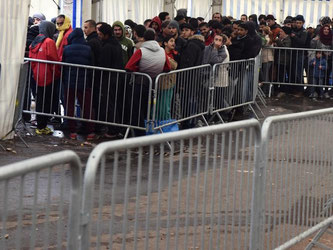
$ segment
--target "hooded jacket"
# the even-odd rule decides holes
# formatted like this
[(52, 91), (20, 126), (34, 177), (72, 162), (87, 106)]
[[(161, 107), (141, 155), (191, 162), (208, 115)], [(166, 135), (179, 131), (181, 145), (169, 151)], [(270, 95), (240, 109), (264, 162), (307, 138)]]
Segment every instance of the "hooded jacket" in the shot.
[(203, 36), (201, 35), (194, 35), (188, 39), (187, 43), (184, 48), (181, 55), (180, 56), (179, 69), (187, 68), (189, 67), (198, 66), (202, 64), (204, 50), (205, 48), (205, 40)]
[(120, 44), (115, 37), (111, 36), (108, 40), (102, 41), (102, 44), (100, 54), (103, 56), (100, 56), (98, 62), (98, 66), (108, 68), (119, 69), (123, 69), (124, 67), (121, 46)]
[(72, 31), (71, 22), (70, 18), (66, 16), (64, 22), (65, 23), (61, 26), (57, 26), (57, 30), (59, 30), (59, 33), (56, 44), (57, 44), (58, 52), (58, 56), (61, 61), (62, 59), (63, 51), (65, 46), (68, 45), (68, 37)]
[(262, 47), (262, 41), (260, 37), (256, 32), (255, 28), (255, 24), (252, 22), (247, 22), (248, 30), (248, 32), (245, 44), (244, 45), (244, 51), (242, 60), (243, 59), (247, 59), (254, 58), (259, 54)]
[[(90, 46), (85, 41), (82, 29), (76, 27), (68, 37), (68, 45), (64, 49), (62, 61), (68, 63), (84, 65), (92, 65), (92, 51)], [(66, 87), (69, 85), (70, 88), (77, 88), (81, 90), (85, 87), (90, 88), (91, 80), (91, 70), (86, 70), (83, 68), (71, 67), (65, 66), (63, 70), (63, 82)]]
[(152, 77), (150, 78), (155, 78), (159, 73), (166, 72), (170, 71), (171, 67), (165, 51), (159, 45), (156, 41), (145, 41), (142, 45), (140, 49), (136, 51), (125, 67), (125, 69), (129, 71), (136, 72), (146, 73)]
[(152, 23), (155, 22), (158, 26), (158, 30), (155, 30), (157, 35), (159, 33), (161, 32), (161, 27), (162, 23), (160, 18), (157, 16), (155, 16), (152, 20), (149, 26), (151, 29), (152, 27)]
[[(59, 61), (55, 42), (51, 39), (55, 31), (55, 26), (53, 23), (46, 21), (42, 21), (39, 27), (39, 34), (34, 40), (30, 46), (29, 51), (29, 57), (35, 59), (45, 60), (52, 61)], [(55, 80), (59, 79), (60, 73), (59, 66), (50, 64), (43, 63), (31, 62), (31, 65), (37, 85), (44, 87), (50, 84)]]
[(122, 37), (119, 39), (117, 38), (122, 48), (123, 57), (123, 61), (125, 65), (131, 57), (133, 53), (133, 42), (125, 36), (125, 28), (122, 22), (118, 21), (117, 21), (113, 23), (112, 27), (113, 29), (116, 25), (117, 26), (121, 27), (122, 31)]

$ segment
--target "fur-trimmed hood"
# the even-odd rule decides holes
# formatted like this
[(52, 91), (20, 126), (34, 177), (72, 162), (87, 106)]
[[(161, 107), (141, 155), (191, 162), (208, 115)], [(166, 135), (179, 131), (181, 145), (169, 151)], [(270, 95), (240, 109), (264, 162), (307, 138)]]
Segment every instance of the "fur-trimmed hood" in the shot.
[(200, 35), (194, 35), (190, 37), (189, 36), (188, 40), (192, 40), (195, 39), (199, 40), (203, 42), (205, 42), (205, 40), (204, 36)]

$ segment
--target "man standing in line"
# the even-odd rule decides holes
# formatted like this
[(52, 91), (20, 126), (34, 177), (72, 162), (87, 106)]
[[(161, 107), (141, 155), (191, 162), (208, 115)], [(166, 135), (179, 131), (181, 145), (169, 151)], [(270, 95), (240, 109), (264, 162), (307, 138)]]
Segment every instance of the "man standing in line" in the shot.
[(131, 57), (133, 53), (133, 42), (125, 36), (125, 28), (122, 22), (118, 21), (115, 21), (112, 26), (114, 35), (120, 44), (122, 48), (123, 58), (123, 62), (125, 66)]
[(64, 15), (59, 15), (56, 19), (56, 27), (59, 32), (59, 34), (56, 43), (57, 51), (60, 61), (62, 61), (62, 57), (63, 51), (65, 46), (68, 45), (68, 40), (67, 40), (69, 35), (72, 31), (71, 21), (70, 18)]

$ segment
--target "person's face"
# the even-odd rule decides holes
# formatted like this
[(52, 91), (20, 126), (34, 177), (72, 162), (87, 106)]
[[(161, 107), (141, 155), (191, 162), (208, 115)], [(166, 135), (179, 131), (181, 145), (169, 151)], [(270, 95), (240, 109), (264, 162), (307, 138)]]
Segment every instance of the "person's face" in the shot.
[(292, 28), (296, 28), (297, 27), (296, 22), (297, 21), (293, 21), (291, 25)]
[(184, 18), (178, 21), (179, 25), (184, 24), (182, 23), (186, 23), (186, 19)]
[(64, 23), (65, 19), (62, 17), (58, 17), (56, 20), (56, 22), (57, 26), (61, 27)]
[(200, 28), (201, 36), (202, 34), (205, 38), (208, 34), (210, 29), (208, 27), (204, 26)]
[(114, 29), (113, 29), (115, 37), (118, 38), (122, 38), (123, 34), (123, 31), (121, 27), (119, 26), (114, 26)]
[(98, 32), (98, 36), (101, 41), (107, 40), (106, 39), (106, 35), (105, 35), (102, 33), (98, 31), (97, 34)]
[(171, 21), (171, 17), (169, 15), (165, 17), (165, 21)]
[(96, 24), (96, 31), (98, 35), (99, 38), (101, 33), (99, 30), (99, 28), (100, 28), (102, 24), (98, 24), (97, 26)]
[(181, 33), (181, 37), (185, 38), (186, 39), (187, 39), (192, 36), (194, 32), (190, 29), (186, 28), (183, 28)]
[(169, 41), (164, 43), (165, 47), (169, 49), (170, 50), (174, 50), (175, 48), (175, 40), (176, 39), (172, 38), (170, 39), (169, 40)]
[(151, 27), (152, 28), (156, 31), (157, 31), (159, 27), (157, 23), (156, 22), (152, 22)]
[(219, 14), (214, 14), (213, 16), (213, 20), (215, 20), (219, 22), (223, 21), (222, 20), (221, 15)]
[(279, 37), (283, 39), (287, 37), (287, 34), (281, 29), (279, 33)]
[(248, 32), (248, 31), (241, 27), (238, 27), (238, 36), (242, 37), (246, 35)]
[(241, 16), (241, 21), (246, 22), (247, 20), (246, 16)]
[(284, 26), (291, 28), (292, 28), (292, 23), (286, 23)]
[(220, 29), (216, 29), (215, 32), (216, 35), (221, 35), (222, 34), (222, 30)]
[(316, 58), (319, 59), (321, 58), (322, 54), (320, 53), (316, 53)]
[(35, 25), (37, 25), (41, 23), (41, 20), (40, 19), (35, 17), (33, 23)]
[(324, 35), (328, 35), (329, 33), (329, 27), (324, 27), (323, 32)]
[(178, 31), (176, 27), (172, 27), (168, 26), (168, 29), (169, 35), (174, 36), (178, 33)]
[(272, 26), (275, 24), (275, 20), (269, 19), (267, 21), (267, 25), (271, 27)]
[(238, 24), (235, 24), (235, 22), (232, 26), (233, 31), (237, 31), (238, 29)]
[(305, 22), (300, 21), (296, 21), (296, 27), (297, 29), (301, 29), (303, 27), (304, 23)]
[(145, 29), (148, 29), (151, 23), (150, 21), (147, 22), (143, 25), (147, 28)]
[(87, 37), (88, 36), (93, 32), (97, 30), (96, 29), (88, 23), (84, 23), (83, 28), (84, 33)]
[(216, 35), (214, 38), (214, 46), (218, 47), (219, 49), (223, 44), (223, 40), (221, 36), (220, 35)]
[(262, 31), (265, 26), (266, 25), (261, 24), (259, 27), (259, 31), (261, 31), (262, 33)]

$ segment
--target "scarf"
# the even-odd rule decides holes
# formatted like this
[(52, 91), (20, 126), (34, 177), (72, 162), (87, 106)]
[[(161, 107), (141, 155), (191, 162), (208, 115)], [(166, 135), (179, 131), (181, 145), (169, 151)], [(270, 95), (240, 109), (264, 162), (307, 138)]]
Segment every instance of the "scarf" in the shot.
[(58, 39), (57, 37), (56, 46), (58, 50), (59, 48), (61, 43), (64, 36), (65, 31), (69, 29), (71, 26), (71, 21), (69, 17), (65, 16), (64, 23), (62, 26), (58, 26), (57, 24), (57, 29), (59, 32)]
[[(332, 31), (328, 25), (323, 25), (325, 26), (321, 27), (320, 32), (319, 34), (321, 43), (325, 45), (332, 45)], [(328, 35), (324, 35), (323, 31), (325, 27), (329, 27), (329, 33)]]

